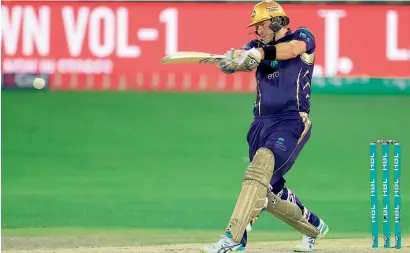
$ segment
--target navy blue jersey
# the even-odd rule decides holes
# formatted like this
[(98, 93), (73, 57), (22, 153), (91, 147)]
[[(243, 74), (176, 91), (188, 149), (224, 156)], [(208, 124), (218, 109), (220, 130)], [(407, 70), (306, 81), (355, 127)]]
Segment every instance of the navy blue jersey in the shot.
[[(307, 51), (293, 59), (275, 61), (267, 60), (263, 60), (258, 67), (256, 71), (257, 90), (256, 99), (254, 107), (254, 115), (266, 115), (279, 116), (302, 112), (310, 113), (311, 81), (314, 67), (315, 53), (315, 40), (313, 34), (306, 28), (300, 26), (297, 30), (293, 31), (289, 29), (284, 37), (269, 44), (270, 45), (297, 40), (304, 41), (306, 44)], [(261, 40), (252, 40), (244, 46), (246, 50), (265, 46)]]

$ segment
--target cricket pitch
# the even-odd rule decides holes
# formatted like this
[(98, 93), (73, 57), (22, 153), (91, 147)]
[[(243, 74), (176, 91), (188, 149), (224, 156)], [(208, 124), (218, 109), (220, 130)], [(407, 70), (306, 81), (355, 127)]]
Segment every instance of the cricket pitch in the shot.
[[(128, 252), (139, 253), (192, 253), (199, 252), (199, 248), (205, 244), (178, 244), (156, 245), (144, 245), (138, 246), (129, 241), (128, 244), (133, 246), (127, 246), (127, 242), (116, 242), (124, 245), (99, 247), (97, 246), (82, 246), (78, 247), (78, 243), (74, 238), (68, 239), (68, 237), (61, 247), (58, 244), (61, 239), (49, 237), (45, 238), (41, 237), (37, 238), (17, 238), (10, 237), (3, 239), (3, 244), (7, 247), (1, 252), (14, 253), (102, 253), (124, 253)], [(393, 248), (387, 250), (381, 247), (378, 249), (371, 249), (369, 239), (323, 239), (317, 243), (315, 252), (338, 253), (348, 253), (392, 252), (397, 250)], [(287, 253), (292, 252), (293, 247), (300, 241), (283, 241), (265, 242), (249, 243), (246, 253)], [(403, 245), (403, 248), (399, 251), (402, 253), (410, 252), (410, 246)], [(70, 239), (73, 245), (70, 248)]]

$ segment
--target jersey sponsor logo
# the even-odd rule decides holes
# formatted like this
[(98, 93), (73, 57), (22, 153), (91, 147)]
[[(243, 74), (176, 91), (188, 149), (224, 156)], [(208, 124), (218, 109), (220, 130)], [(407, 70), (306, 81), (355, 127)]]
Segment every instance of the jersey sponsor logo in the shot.
[(309, 39), (313, 39), (314, 37), (313, 35), (308, 29), (304, 28), (300, 28), (297, 30), (301, 31), (300, 33), (300, 37), (302, 38)]
[(270, 62), (272, 63), (270, 64), (271, 68), (275, 69), (278, 65), (278, 61), (275, 60)]
[(280, 75), (279, 71), (276, 71), (270, 74), (268, 74), (268, 80), (271, 80), (279, 77)]
[(282, 138), (278, 138), (278, 139), (274, 146), (279, 149), (283, 151), (286, 151), (287, 149), (286, 144), (285, 146), (284, 139)]

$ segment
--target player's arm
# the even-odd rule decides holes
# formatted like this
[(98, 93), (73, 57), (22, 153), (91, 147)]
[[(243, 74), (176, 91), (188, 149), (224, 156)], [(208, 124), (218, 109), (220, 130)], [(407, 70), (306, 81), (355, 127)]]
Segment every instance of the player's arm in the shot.
[(300, 55), (306, 52), (313, 52), (316, 46), (315, 43), (315, 39), (312, 33), (306, 28), (300, 28), (295, 31), (293, 39), (289, 42), (279, 43), (273, 46), (266, 46), (257, 50), (261, 53), (261, 58), (267, 60), (285, 60), (295, 58)]
[(273, 46), (266, 46), (262, 48), (258, 48), (257, 50), (261, 53), (261, 59), (264, 60), (286, 60), (290, 59), (295, 58), (299, 55), (306, 52), (307, 51), (307, 47), (305, 42), (303, 41), (297, 40), (293, 40), (288, 42), (278, 44)]
[(233, 63), (235, 63), (235, 71), (250, 71), (255, 68), (265, 60), (285, 60), (295, 58), (299, 55), (307, 51), (307, 47), (305, 42), (297, 40), (292, 40), (292, 41), (276, 44), (278, 45), (267, 46), (260, 48), (252, 48), (244, 52), (239, 56), (234, 59)]
[(256, 68), (263, 60), (285, 60), (295, 58), (299, 55), (306, 52), (310, 53), (315, 50), (315, 40), (313, 34), (309, 30), (305, 28), (301, 28), (296, 31), (291, 41), (268, 46), (264, 46), (263, 48), (252, 48), (248, 50), (243, 53), (238, 57), (233, 60), (237, 62), (239, 71), (243, 69), (247, 70)]

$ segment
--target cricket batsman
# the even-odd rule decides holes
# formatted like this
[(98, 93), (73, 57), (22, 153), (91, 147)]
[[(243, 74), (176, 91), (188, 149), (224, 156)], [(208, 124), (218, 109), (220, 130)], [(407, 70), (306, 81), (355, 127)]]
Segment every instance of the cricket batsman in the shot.
[(229, 74), (239, 71), (251, 71), (256, 69), (257, 91), (253, 112), (254, 118), (247, 135), (250, 163), (245, 171), (240, 192), (224, 235), (221, 239), (214, 244), (201, 248), (202, 253), (222, 253), (245, 250), (247, 242), (247, 234), (252, 229), (252, 225), (263, 211), (267, 211), (292, 227), (303, 235), (302, 242), (293, 249), (297, 252), (308, 252), (313, 250), (316, 240), (326, 235), (329, 229), (326, 223), (304, 205), (291, 189), (286, 187), (284, 176), (290, 169), (310, 137), (312, 124), (309, 118), (311, 91), (311, 81), (314, 67), (315, 55), (315, 39), (312, 33), (306, 28), (302, 26), (293, 31), (288, 27), (290, 20), (281, 6), (273, 1), (264, 1), (255, 5), (252, 12), (249, 27), (254, 27), (259, 39), (248, 42), (243, 48), (227, 52), (228, 59), (222, 61), (217, 65), (224, 73)]

